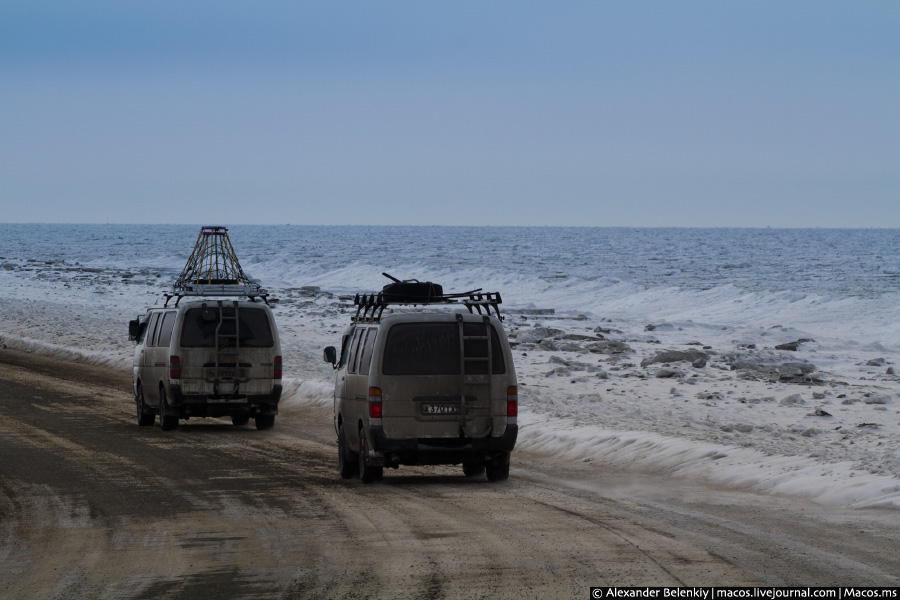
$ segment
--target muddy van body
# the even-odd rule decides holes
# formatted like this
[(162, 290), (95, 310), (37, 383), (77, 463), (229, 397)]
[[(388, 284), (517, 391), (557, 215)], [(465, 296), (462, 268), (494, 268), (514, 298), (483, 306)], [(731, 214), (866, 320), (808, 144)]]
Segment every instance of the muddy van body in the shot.
[(384, 467), (395, 468), (404, 465), (461, 465), (467, 477), (486, 473), (489, 480), (496, 481), (508, 478), (510, 454), (517, 440), (517, 381), (510, 346), (498, 316), (428, 308), (420, 311), (395, 313), (371, 319), (359, 318), (343, 333), (340, 354), (333, 346), (325, 349), (325, 359), (337, 369), (334, 396), (334, 424), (338, 439), (338, 460), (341, 477), (348, 478), (357, 473), (367, 483), (381, 478)]
[(153, 425), (157, 414), (162, 430), (177, 428), (179, 420), (195, 417), (230, 417), (235, 425), (245, 425), (252, 417), (259, 430), (273, 427), (281, 395), (282, 358), (278, 331), (270, 308), (262, 302), (208, 299), (178, 302), (175, 306), (154, 307), (129, 324), (129, 336), (136, 344), (133, 362), (133, 386), (138, 425)]

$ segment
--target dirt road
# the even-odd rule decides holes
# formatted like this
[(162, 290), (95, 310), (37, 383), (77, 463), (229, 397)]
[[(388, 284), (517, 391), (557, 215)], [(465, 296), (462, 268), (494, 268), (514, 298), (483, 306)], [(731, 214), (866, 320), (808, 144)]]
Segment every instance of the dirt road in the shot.
[(900, 519), (893, 510), (835, 510), (798, 501), (707, 488), (646, 473), (633, 473), (585, 463), (568, 464), (538, 455), (514, 452), (510, 481), (497, 484), (465, 479), (460, 468), (407, 468), (386, 472), (383, 483), (367, 486), (338, 478), (330, 410), (313, 407), (284, 406), (273, 430), (262, 432), (217, 420), (192, 420), (173, 432), (136, 426), (128, 374), (0, 350), (0, 598), (555, 598), (587, 598), (589, 586), (684, 585), (900, 585)]

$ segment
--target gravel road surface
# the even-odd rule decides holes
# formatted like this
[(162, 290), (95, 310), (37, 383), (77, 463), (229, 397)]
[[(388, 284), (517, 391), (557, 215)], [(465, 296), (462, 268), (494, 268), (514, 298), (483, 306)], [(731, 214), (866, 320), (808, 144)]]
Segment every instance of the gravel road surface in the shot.
[(900, 519), (895, 511), (834, 509), (792, 499), (721, 490), (649, 473), (589, 463), (568, 463), (539, 455), (514, 451), (510, 480), (500, 483), (466, 479), (458, 467), (404, 468), (386, 471), (383, 482), (372, 485), (338, 478), (331, 410), (309, 406), (284, 406), (270, 432), (215, 419), (190, 420), (173, 432), (136, 426), (130, 374), (0, 349), (0, 598), (191, 598), (588, 598), (589, 586), (672, 586), (755, 585), (775, 586), (900, 585)]

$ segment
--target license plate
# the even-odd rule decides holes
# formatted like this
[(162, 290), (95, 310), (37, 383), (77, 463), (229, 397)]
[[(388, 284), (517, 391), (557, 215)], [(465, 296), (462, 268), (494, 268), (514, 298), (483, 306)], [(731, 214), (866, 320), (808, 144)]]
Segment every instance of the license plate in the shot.
[(209, 399), (207, 404), (247, 404), (247, 398), (217, 398), (215, 399)]
[[(238, 369), (230, 369), (227, 368), (223, 369), (218, 369), (218, 379), (232, 379), (244, 377), (242, 371)], [(209, 374), (211, 379), (217, 377), (217, 371), (214, 369), (210, 369)]]
[(428, 415), (452, 415), (459, 414), (459, 405), (443, 404), (422, 404), (422, 413)]

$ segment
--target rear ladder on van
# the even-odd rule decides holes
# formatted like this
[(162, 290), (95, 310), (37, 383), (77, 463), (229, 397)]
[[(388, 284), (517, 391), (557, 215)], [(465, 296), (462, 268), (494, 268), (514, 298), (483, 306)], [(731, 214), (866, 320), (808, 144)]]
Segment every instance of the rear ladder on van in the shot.
[[(219, 319), (215, 332), (215, 376), (213, 382), (213, 391), (215, 395), (219, 394), (219, 385), (222, 381), (222, 375), (223, 363), (234, 366), (234, 388), (232, 393), (238, 393), (240, 367), (239, 360), (240, 349), (239, 324), (239, 301), (232, 301), (233, 315), (227, 317), (224, 302), (219, 299), (218, 304)], [(227, 323), (233, 324), (232, 333), (225, 333), (228, 329)]]
[(484, 391), (488, 404), (488, 418), (490, 418), (490, 408), (492, 400), (492, 381), (493, 367), (492, 360), (493, 356), (490, 317), (482, 314), (482, 321), (478, 323), (465, 322), (461, 313), (456, 315), (459, 328), (461, 368), (460, 393), (460, 426), (462, 434), (468, 437), (490, 435), (491, 425), (482, 433), (470, 431), (467, 404), (467, 392), (471, 392), (476, 398), (480, 397), (477, 391)]

